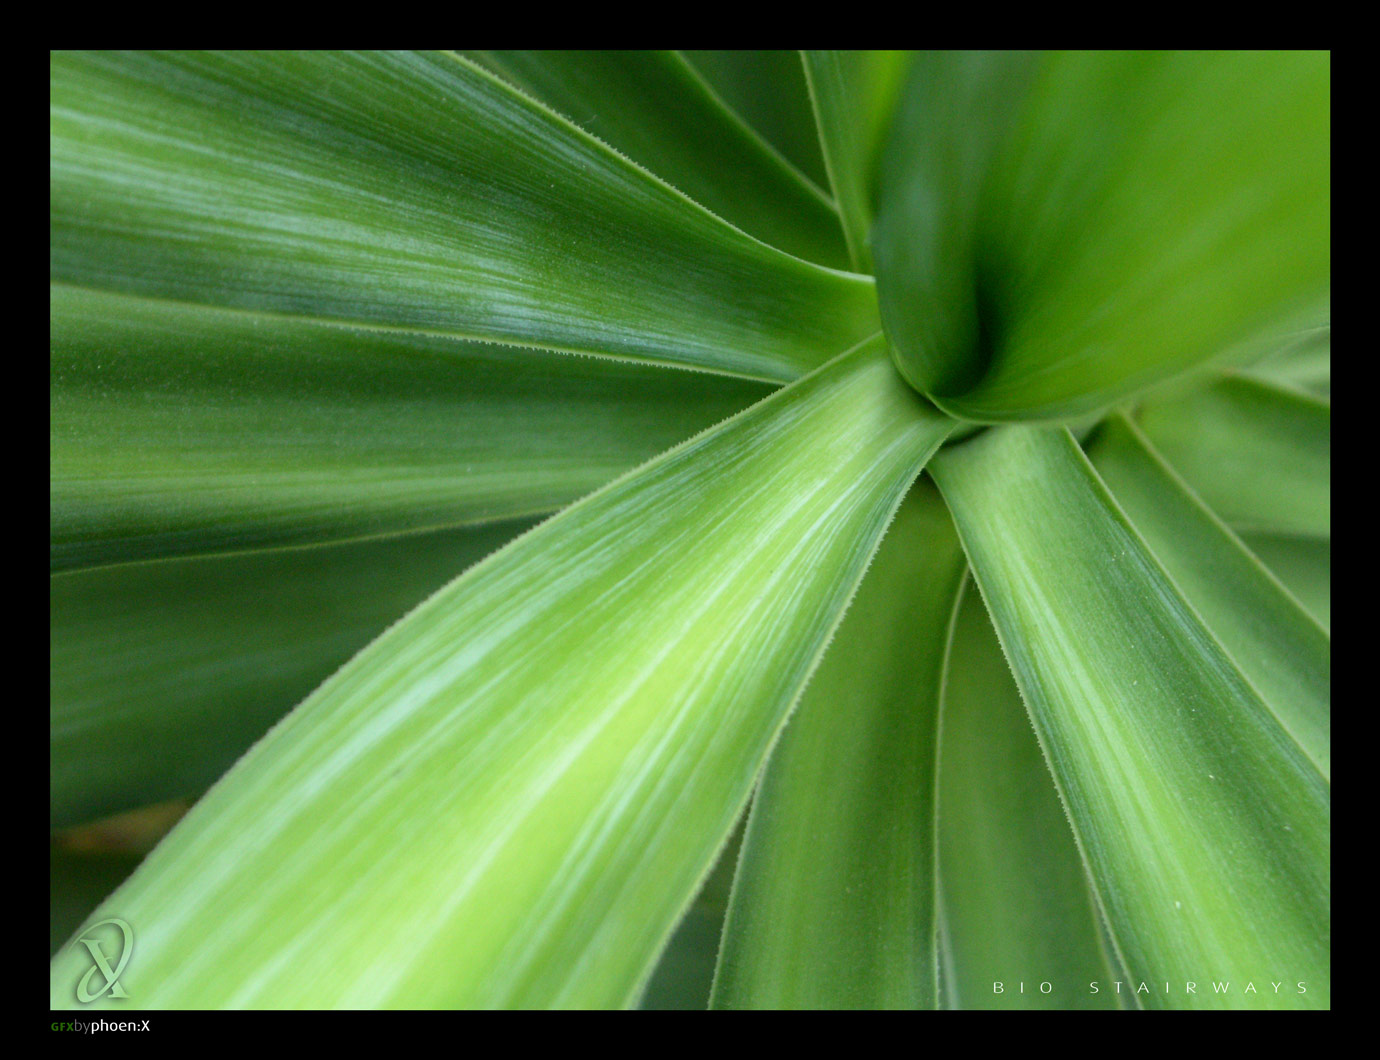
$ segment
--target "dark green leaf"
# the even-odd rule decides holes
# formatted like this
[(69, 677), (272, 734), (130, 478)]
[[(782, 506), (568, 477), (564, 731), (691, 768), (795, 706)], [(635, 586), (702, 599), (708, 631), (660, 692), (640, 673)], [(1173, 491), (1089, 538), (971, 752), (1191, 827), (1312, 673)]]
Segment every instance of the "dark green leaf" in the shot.
[(767, 394), (766, 386), (745, 380), (397, 332), (371, 331), (55, 286), (51, 288), (50, 549), (55, 570), (153, 557), (315, 543), (507, 519), (552, 511)]
[(451, 53), (104, 54), (53, 53), (50, 83), (50, 279), (64, 283), (272, 313), (678, 364), (777, 381), (791, 380), (876, 331), (873, 282), (807, 264), (753, 240), (488, 72)]
[(661, 51), (505, 51), (474, 53), (477, 60), (729, 222), (773, 246), (817, 263), (847, 270), (850, 262), (834, 204), (724, 104), (700, 75), (678, 53)]
[(820, 188), (828, 187), (828, 183), (815, 122), (799, 52), (792, 50), (748, 50), (714, 51), (700, 50), (683, 53), (730, 106)]

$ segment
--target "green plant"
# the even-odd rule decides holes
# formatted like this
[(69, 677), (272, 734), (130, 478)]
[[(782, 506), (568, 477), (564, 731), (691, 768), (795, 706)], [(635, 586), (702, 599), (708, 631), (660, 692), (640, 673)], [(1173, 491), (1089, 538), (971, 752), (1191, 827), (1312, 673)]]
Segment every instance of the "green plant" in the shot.
[[(718, 957), (713, 1003), (724, 1006), (1326, 1007), (1329, 1003), (1330, 59), (1318, 54), (533, 53), (76, 55), (51, 57), (52, 792), (55, 828), (210, 789), (86, 923), (122, 917), (137, 941), (114, 1004), (152, 1007), (615, 1006), (648, 1003), (695, 1000), (706, 952)], [(52, 1005), (68, 1007), (92, 957), (74, 940), (53, 958)]]

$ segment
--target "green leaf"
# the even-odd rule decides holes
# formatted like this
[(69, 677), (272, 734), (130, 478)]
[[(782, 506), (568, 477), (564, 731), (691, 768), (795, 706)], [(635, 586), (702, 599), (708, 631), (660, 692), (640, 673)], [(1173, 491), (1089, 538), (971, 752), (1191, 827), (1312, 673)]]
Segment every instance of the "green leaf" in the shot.
[(1324, 398), (1330, 398), (1330, 325), (1311, 329), (1282, 344), (1279, 349), (1242, 369), (1244, 373), (1283, 385), (1310, 391)]
[(1038, 55), (947, 53), (917, 57), (880, 174), (878, 217), (873, 239), (882, 315), (903, 374), (943, 409), (984, 422), (1071, 417), (1108, 405), (1258, 336), (1290, 332), (1330, 314), (1330, 56), (1304, 52), (1071, 52)]
[(60, 286), (51, 287), (50, 552), (54, 570), (144, 558), (316, 543), (515, 518), (554, 510), (767, 394), (766, 386), (745, 380), (399, 332), (368, 331)]
[(934, 767), (938, 701), (948, 626), (965, 567), (951, 520), (932, 486), (919, 486), (902, 506), (843, 624), (771, 757), (754, 799), (728, 914), (713, 999), (716, 1008), (935, 1008), (937, 966), (934, 882)]
[(645, 1010), (704, 1010), (708, 1009), (734, 872), (740, 853), (746, 816), (746, 811), (736, 825), (732, 836), (721, 852), (714, 867), (679, 924), (650, 977), (638, 1007)]
[(828, 187), (828, 180), (799, 51), (791, 50), (696, 50), (682, 53), (738, 115), (758, 132), (819, 187)]
[(743, 234), (498, 78), (454, 54), (229, 53), (107, 54), (53, 53), (50, 86), (50, 278), (58, 282), (228, 307), (691, 366), (786, 382), (869, 336), (877, 327), (872, 282), (804, 263)]
[(945, 1007), (967, 1009), (1114, 1008), (1133, 999), (1116, 993), (1114, 973), (1101, 943), (1095, 898), (1044, 757), (977, 591), (969, 589), (955, 619), (944, 686), (938, 768), (938, 854), (941, 909), (941, 978)]
[(1330, 540), (1243, 533), (1241, 538), (1249, 548), (1289, 590), (1295, 598), (1325, 630), (1330, 631)]
[(1067, 431), (1012, 426), (990, 431), (943, 454), (931, 463), (1061, 792), (1126, 970), (1148, 989), (1135, 1000), (1150, 1007), (1326, 1007), (1329, 1003), (1329, 785), (1212, 637), (1121, 512)]
[(1246, 548), (1185, 486), (1126, 419), (1114, 416), (1103, 425), (1088, 454), (1102, 479), (1171, 579), (1236, 665), (1321, 771), (1330, 780), (1330, 637)]
[(86, 922), (96, 907), (129, 877), (152, 848), (186, 812), (188, 803), (178, 800), (148, 806), (72, 829), (54, 830), (50, 842), (50, 953), (55, 956), (64, 943), (80, 946), (73, 936), (76, 929)]
[(873, 189), (876, 171), (890, 120), (912, 55), (897, 51), (853, 51), (802, 51), (823, 152), (855, 271), (869, 273), (873, 271), (869, 242), (873, 216)]
[[(119, 915), (134, 927), (140, 954), (121, 984), (147, 1007), (596, 1006), (630, 1004), (734, 823), (764, 760), (902, 496), (952, 425), (904, 386), (877, 339), (567, 509), (441, 590), (351, 661), (249, 752), (200, 802), (96, 916)], [(53, 963), (52, 1005), (70, 1006), (83, 961), (74, 953)]]
[(507, 51), (476, 53), (473, 58), (729, 222), (770, 245), (816, 263), (847, 269), (849, 260), (835, 204), (729, 109), (679, 53), (662, 51)]
[(50, 816), (57, 827), (177, 796), (200, 794), (279, 719), (361, 648), (430, 593), (530, 526), (525, 521), (308, 548), (126, 564), (53, 576), (50, 597)]
[(985, 178), (1018, 116), (1036, 60), (1026, 53), (922, 52), (913, 59), (877, 176), (877, 215), (871, 241), (882, 317), (901, 373), (921, 392), (949, 394), (976, 384), (985, 368), (985, 346), (992, 338), (979, 333), (986, 287), (978, 273), (979, 225), (983, 218), (981, 194)]
[(81, 925), (86, 922), (93, 910), (131, 874), (140, 862), (142, 855), (125, 851), (78, 853), (65, 850), (53, 843), (50, 848), (50, 955), (54, 955)]
[(1330, 537), (1330, 402), (1294, 389), (1238, 375), (1186, 394), (1173, 393), (1143, 404), (1137, 414), (1137, 422), (1159, 453), (1215, 513), (1239, 532)]

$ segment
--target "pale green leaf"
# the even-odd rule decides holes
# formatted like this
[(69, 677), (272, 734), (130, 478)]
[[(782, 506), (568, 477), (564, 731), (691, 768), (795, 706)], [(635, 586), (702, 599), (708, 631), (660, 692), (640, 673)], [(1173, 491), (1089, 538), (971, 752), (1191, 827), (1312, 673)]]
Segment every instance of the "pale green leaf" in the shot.
[(903, 374), (943, 408), (980, 422), (1073, 417), (1114, 402), (1261, 335), (1294, 331), (1330, 314), (1330, 56), (1305, 52), (1059, 52), (1042, 54), (928, 53), (916, 58), (881, 169), (874, 247), (882, 315)]
[(530, 526), (526, 521), (322, 546), (126, 564), (54, 575), (50, 595), (50, 818), (56, 827), (178, 796), (200, 794), (277, 721), (350, 657), (429, 594)]
[(1113, 417), (1103, 425), (1088, 455), (1116, 500), (1172, 580), (1240, 670), (1325, 776), (1330, 778), (1330, 637), (1229, 530), (1205, 507), (1151, 449), (1143, 436), (1123, 417)]
[(894, 108), (911, 58), (910, 53), (895, 51), (802, 51), (824, 157), (847, 239), (852, 265), (857, 272), (872, 273), (872, 258), (869, 242), (873, 216), (873, 191), (876, 172)]
[(1028, 716), (976, 590), (969, 587), (955, 621), (944, 686), (938, 768), (938, 858), (941, 906), (942, 994), (946, 1007), (969, 1009), (1041, 1009), (1113, 1008), (1132, 999), (1118, 996), (1108, 958), (1100, 942), (1097, 906), (1068, 822)]
[[(95, 916), (119, 915), (137, 932), (140, 958), (120, 982), (149, 1007), (264, 1007), (605, 1006), (631, 1003), (746, 801), (758, 770), (831, 633), (903, 493), (952, 425), (904, 386), (877, 339), (567, 509), (442, 589), (350, 662), (246, 754)], [(68, 1007), (86, 962), (70, 947), (52, 965), (52, 1005)]]
[(54, 285), (51, 289), (50, 554), (54, 570), (154, 557), (315, 543), (499, 520), (552, 511), (766, 395), (765, 385), (745, 380), (424, 335), (362, 330)]
[(1330, 402), (1295, 389), (1237, 375), (1186, 394), (1173, 393), (1142, 404), (1137, 414), (1137, 422), (1160, 454), (1216, 514), (1239, 532), (1330, 537)]
[(1212, 637), (1122, 513), (1066, 430), (999, 428), (945, 452), (931, 464), (1048, 757), (1124, 966), (1134, 979), (1148, 983), (1137, 1002), (1152, 1007), (1326, 1007), (1329, 1003), (1329, 789), (1326, 781)]
[(682, 53), (738, 115), (772, 144), (805, 175), (821, 188), (827, 187), (828, 181), (799, 51), (791, 50), (691, 50)]
[(844, 622), (773, 753), (754, 799), (728, 914), (712, 1004), (718, 1008), (935, 1008), (937, 965), (934, 882), (934, 764), (939, 692), (948, 627), (964, 569), (961, 551), (944, 504), (930, 485), (922, 485), (903, 503)]
[(876, 330), (873, 282), (805, 263), (746, 236), (491, 73), (451, 53), (61, 53), (50, 56), (50, 279), (59, 282), (229, 307), (692, 366), (771, 380), (791, 380)]
[(779, 249), (816, 263), (847, 269), (849, 260), (837, 211), (830, 199), (726, 106), (698, 72), (677, 53), (664, 51), (498, 51), (474, 53), (475, 59), (737, 227)]

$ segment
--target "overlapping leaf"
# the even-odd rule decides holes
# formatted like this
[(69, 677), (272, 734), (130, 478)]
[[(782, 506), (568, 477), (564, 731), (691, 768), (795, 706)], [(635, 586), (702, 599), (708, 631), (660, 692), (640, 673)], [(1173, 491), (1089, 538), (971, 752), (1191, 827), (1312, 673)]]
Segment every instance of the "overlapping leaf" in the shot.
[(981, 191), (1027, 95), (1035, 59), (1025, 53), (921, 53), (914, 58), (897, 109), (894, 130), (885, 147), (877, 179), (877, 217), (872, 239), (882, 316), (901, 372), (923, 393), (959, 393), (975, 384), (985, 369), (986, 349), (994, 339), (982, 333), (985, 286), (979, 274), (980, 225), (985, 220)]
[(1108, 956), (1101, 945), (1096, 903), (1048, 767), (978, 594), (970, 585), (955, 620), (944, 688), (937, 783), (938, 855), (941, 919), (942, 995), (945, 1007), (969, 1009), (1065, 1009), (1134, 1007), (1133, 994), (1118, 995)]
[(75, 828), (54, 831), (50, 844), (49, 894), (50, 950), (54, 956), (78, 927), (87, 922), (92, 911), (131, 874), (150, 850), (186, 812), (188, 805), (184, 800), (172, 800)]
[(474, 58), (729, 222), (773, 246), (814, 262), (846, 270), (849, 260), (836, 209), (830, 199), (726, 106), (693, 67), (675, 51), (501, 51), (476, 53)]
[(1330, 602), (1331, 594), (1330, 557), (1330, 541), (1304, 537), (1243, 533), (1241, 538), (1249, 548), (1289, 590), (1322, 627), (1330, 632)]
[(50, 263), (54, 281), (199, 303), (694, 366), (777, 381), (792, 379), (876, 331), (872, 282), (810, 265), (749, 238), (488, 72), (452, 54), (236, 53), (135, 54), (55, 53), (50, 60)]
[(693, 902), (682, 918), (650, 977), (639, 1004), (642, 1009), (704, 1010), (708, 1008), (735, 868), (738, 862), (746, 817), (746, 811)]
[(1229, 656), (1325, 776), (1330, 777), (1330, 637), (1218, 519), (1189, 492), (1126, 419), (1117, 416), (1104, 423), (1089, 453), (1099, 474), (1155, 556)]
[(883, 317), (903, 374), (942, 407), (983, 422), (1072, 417), (1102, 407), (1252, 339), (1326, 321), (1330, 315), (1330, 58), (1324, 53), (1079, 52), (1040, 54), (940, 53), (917, 56), (879, 177), (878, 217), (873, 242)]
[[(348, 664), (243, 758), (94, 916), (119, 914), (139, 932), (140, 960), (125, 986), (149, 1007), (622, 1005), (635, 998), (656, 956), (743, 806), (756, 772), (839, 617), (902, 494), (951, 426), (902, 384), (875, 340), (561, 513), (439, 592)], [(53, 964), (52, 1003), (69, 1006), (83, 960), (69, 948)]]
[(911, 56), (903, 51), (802, 51), (822, 147), (846, 237), (853, 267), (859, 272), (872, 273), (870, 242), (875, 174), (890, 122)]
[(1148, 989), (1136, 1000), (1150, 1006), (1326, 1007), (1330, 998), (1329, 941), (1328, 784), (1220, 646), (1121, 513), (1067, 431), (1009, 426), (953, 448), (931, 464), (1041, 738), (1126, 969)]
[(93, 909), (134, 871), (141, 859), (138, 855), (127, 852), (76, 854), (63, 850), (55, 845), (50, 848), (49, 892), (50, 896), (50, 953), (55, 956), (76, 929), (86, 922)]
[(530, 526), (524, 521), (332, 545), (125, 564), (60, 574), (52, 579), (50, 598), (50, 819), (55, 828), (173, 797), (199, 795), (276, 722), (352, 655), (437, 588)]
[(821, 153), (821, 147), (799, 52), (792, 50), (739, 50), (691, 50), (682, 53), (738, 115), (757, 131), (819, 187), (827, 187), (828, 179)]
[(1325, 398), (1330, 398), (1330, 324), (1291, 337), (1276, 350), (1249, 365), (1245, 372), (1287, 386), (1291, 386), (1313, 392)]
[[(205, 786), (295, 701), (346, 663), (255, 747), (99, 911), (134, 924), (138, 957), (121, 980), (142, 1007), (671, 1006), (703, 1002), (734, 854), (723, 847), (771, 747), (744, 851), (716, 989), (721, 1006), (1317, 1007), (1329, 1004), (1328, 813), (1330, 59), (1313, 53), (1051, 54), (628, 53), (487, 56), (490, 69), (447, 54), (53, 54), (51, 68), (53, 816), (59, 824)], [(935, 471), (1034, 723), (1033, 735), (976, 595), (954, 612), (962, 563), (948, 514), (923, 486), (899, 513), (827, 655), (823, 652), (917, 469), (957, 426), (901, 384), (874, 338), (879, 319), (869, 270), (875, 246), (891, 352), (908, 380), (953, 414), (981, 422), (1084, 416), (1197, 368), (1091, 436), (1104, 485), (1068, 433), (1002, 427), (947, 449)], [(53, 930), (68, 929), (134, 861), (76, 860), (53, 848)], [(446, 584), (525, 525), (794, 379), (795, 384), (598, 491)], [(53, 961), (52, 1004), (67, 1007), (90, 959), (70, 944)], [(439, 592), (345, 661), (436, 586)]]
[(552, 511), (764, 396), (768, 388), (751, 381), (393, 331), (357, 330), (239, 310), (227, 311), (57, 285), (51, 289), (51, 557), (57, 570), (159, 556), (201, 554), (351, 539), (507, 519)]
[(1174, 393), (1143, 403), (1136, 420), (1160, 454), (1218, 516), (1239, 531), (1325, 538), (1330, 537), (1330, 401), (1286, 386), (1237, 375), (1186, 393)]
[(775, 750), (753, 803), (725, 930), (713, 1000), (719, 1008), (934, 1008), (938, 1002), (935, 902), (934, 769), (938, 703), (948, 625), (964, 568), (952, 523), (932, 486), (919, 487), (902, 507), (827, 655)]

